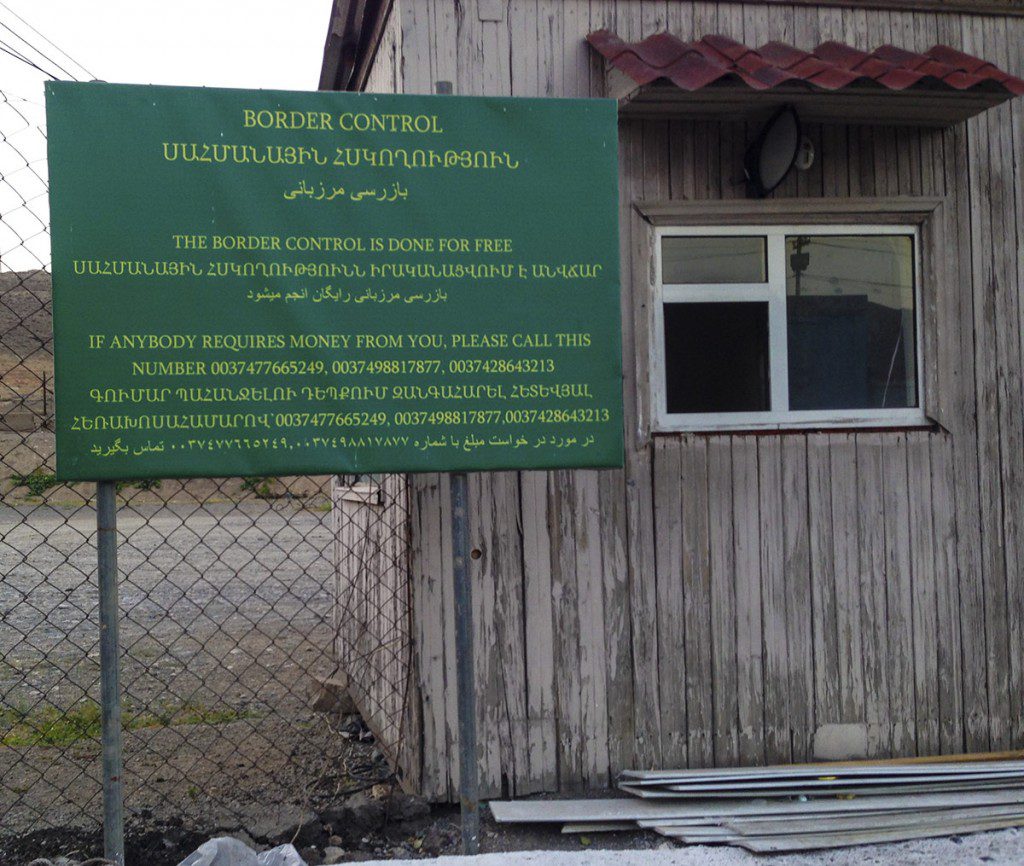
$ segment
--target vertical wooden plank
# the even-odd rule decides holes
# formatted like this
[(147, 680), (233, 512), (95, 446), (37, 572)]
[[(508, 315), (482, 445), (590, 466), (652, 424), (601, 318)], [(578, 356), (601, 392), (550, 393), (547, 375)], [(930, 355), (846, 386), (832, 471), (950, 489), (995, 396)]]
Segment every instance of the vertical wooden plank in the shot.
[(985, 628), (985, 593), (982, 521), (985, 517), (980, 498), (978, 432), (978, 377), (974, 310), (975, 280), (972, 246), (975, 235), (970, 192), (971, 156), (967, 130), (962, 127), (946, 132), (945, 164), (949, 173), (947, 183), (952, 189), (955, 206), (951, 236), (957, 253), (953, 263), (957, 302), (955, 314), (960, 326), (955, 333), (957, 338), (954, 350), (959, 371), (958, 386), (954, 391), (956, 408), (950, 418), (956, 423), (953, 442), (955, 507), (960, 606), (959, 612), (963, 667), (963, 689), (965, 746), (969, 751), (989, 749), (987, 660), (988, 652)]
[(677, 437), (658, 437), (654, 442), (653, 467), (654, 483), (655, 557), (656, 570), (658, 657), (661, 664), (658, 674), (661, 715), (661, 758), (665, 766), (684, 768), (687, 764), (686, 649), (685, 637), (686, 627), (683, 563), (683, 535), (689, 528), (682, 525), (681, 448)]
[(680, 485), (682, 492), (683, 571), (684, 589), (684, 632), (686, 673), (687, 751), (689, 766), (707, 767), (714, 764), (713, 724), (712, 619), (707, 437), (685, 436), (681, 442)]
[[(947, 375), (943, 388), (947, 409), (941, 420), (951, 433), (953, 514), (956, 543), (956, 585), (950, 588), (949, 598), (955, 596), (962, 664), (960, 681), (963, 717), (961, 723), (966, 751), (983, 750), (989, 748), (985, 626), (978, 472), (976, 369), (974, 315), (974, 273), (972, 249), (971, 154), (967, 123), (943, 131), (941, 158), (944, 187), (948, 198), (944, 210), (945, 285), (948, 290), (939, 296), (946, 301), (938, 321), (945, 323), (946, 340), (939, 331), (938, 344), (949, 348), (941, 355)], [(960, 16), (936, 16), (937, 42), (960, 46), (964, 44)]]
[(690, 41), (699, 37), (692, 35), (694, 31), (694, 7), (698, 4), (692, 3), (683, 3), (667, 2), (667, 9), (665, 26), (668, 32), (685, 41)]
[(913, 623), (910, 566), (909, 507), (906, 434), (886, 434), (882, 450), (883, 486), (883, 503), (885, 518), (886, 578), (890, 663), (890, 705), (892, 717), (892, 751), (898, 755), (913, 754), (916, 750), (916, 732), (913, 658)]
[(916, 706), (917, 750), (919, 754), (935, 754), (939, 748), (937, 583), (933, 507), (931, 482), (932, 474), (928, 432), (912, 431), (907, 434), (907, 468), (909, 493), (910, 593), (912, 612), (914, 691)]
[(458, 37), (459, 23), (456, 6), (444, 0), (427, 0), (430, 5), (430, 31), (433, 35), (431, 46), (431, 70), (434, 77), (426, 82), (418, 82), (418, 92), (433, 93), (436, 81), (448, 81), (458, 86)]
[(541, 95), (538, 74), (538, 42), (537, 37), (538, 9), (537, 0), (510, 0), (508, 30), (517, 37), (512, 39), (510, 47), (511, 54), (510, 75), (512, 94), (516, 96), (535, 97)]
[(599, 482), (601, 502), (600, 531), (604, 585), (604, 622), (606, 654), (606, 675), (608, 727), (609, 770), (612, 775), (633, 766), (634, 716), (633, 685), (631, 655), (631, 614), (627, 557), (625, 474), (623, 470), (601, 473)]
[(858, 544), (857, 474), (855, 440), (852, 434), (833, 434), (828, 437), (831, 465), (831, 490), (834, 576), (841, 708), (842, 721), (849, 723), (861, 723), (864, 718), (865, 692), (863, 668), (862, 629), (860, 617), (860, 568)]
[(456, 681), (455, 612), (454, 587), (452, 577), (454, 568), (451, 543), (452, 517), (449, 479), (443, 474), (440, 478), (439, 498), (440, 502), (439, 543), (441, 554), (441, 574), (439, 579), (442, 628), (442, 637), (444, 644), (444, 681), (446, 685), (442, 697), (445, 709), (444, 715), (449, 758), (447, 772), (449, 783), (449, 799), (457, 800), (460, 781), (458, 762), (458, 722)]
[(667, 23), (667, 5), (665, 0), (649, 0), (640, 4), (641, 24), (641, 39), (665, 30)]
[(603, 566), (600, 533), (598, 473), (593, 471), (577, 471), (575, 475), (575, 500), (574, 505), (576, 556), (576, 577), (579, 611), (579, 640), (583, 782), (590, 787), (603, 787), (609, 782), (608, 724), (606, 668), (606, 644), (604, 628)]
[(712, 649), (711, 658), (715, 765), (734, 766), (739, 757), (738, 724), (739, 718), (737, 668), (735, 557), (731, 442), (729, 436), (714, 436), (708, 438), (708, 511)]
[(435, 37), (430, 27), (431, 9), (429, 3), (414, 3), (402, 2), (395, 5), (401, 18), (402, 38), (402, 50), (399, 60), (403, 81), (403, 92), (414, 93), (427, 93), (432, 92), (431, 82), (436, 80), (434, 73), (432, 43)]
[(743, 42), (744, 36), (744, 15), (743, 4), (736, 4), (726, 2), (718, 4), (718, 32), (739, 42)]
[[(1007, 716), (1002, 722), (1001, 742), (1013, 743), (1012, 732), (1024, 725), (1020, 696), (1021, 665), (1010, 650), (1024, 645), (1012, 626), (1024, 554), (1024, 530), (1017, 505), (1024, 497), (1024, 398), (1021, 385), (1024, 375), (1021, 358), (1019, 260), (1017, 224), (1021, 217), (1016, 193), (1020, 185), (1013, 160), (1012, 106), (1005, 104), (986, 113), (989, 141), (990, 198), (992, 232), (988, 249), (993, 261), (991, 289), (994, 293), (1000, 471), (1000, 502), (1004, 564), (1002, 579), (993, 581), (993, 592), (1006, 598), (998, 603), (1005, 608), (1006, 668), (1000, 672), (994, 687), (1007, 694)], [(1010, 63), (1009, 48), (1005, 35), (1006, 22), (996, 18), (985, 18), (983, 24), (984, 43), (992, 61), (1004, 68)]]
[[(626, 432), (627, 524), (632, 623), (632, 647), (636, 762), (640, 766), (655, 766), (661, 763), (661, 716), (658, 690), (657, 613), (655, 577), (653, 499), (649, 434), (649, 356), (647, 339), (650, 329), (650, 305), (652, 294), (650, 275), (651, 237), (647, 226), (633, 210), (628, 218), (631, 222), (631, 282), (630, 286), (633, 363), (635, 374), (632, 394), (626, 389), (626, 395), (635, 401), (636, 413)], [(648, 199), (663, 198), (667, 190), (666, 152), (667, 144), (667, 123), (645, 121), (642, 125), (642, 150), (637, 163), (642, 172), (642, 186), (634, 185), (632, 189)]]
[(718, 14), (718, 4), (714, 2), (694, 2), (692, 6), (693, 12), (693, 21), (692, 38), (697, 39), (705, 35), (719, 33)]
[(836, 622), (835, 560), (833, 546), (832, 485), (829, 437), (825, 434), (809, 434), (808, 439), (808, 497), (810, 564), (812, 598), (814, 663), (814, 715), (817, 726), (843, 722), (842, 709), (840, 705), (840, 671), (838, 633)]
[[(757, 46), (773, 38), (769, 33), (769, 8), (761, 4), (742, 4), (743, 22), (743, 42), (750, 46)], [(788, 12), (791, 17), (791, 11), (782, 6), (771, 11), (777, 23), (779, 19), (785, 18)], [(776, 39), (782, 39), (781, 33)]]
[[(1011, 669), (1010, 674), (1010, 693), (1018, 696), (1024, 692), (1024, 587), (1018, 576), (1020, 572), (1007, 569)], [(1024, 249), (1024, 193), (1021, 189), (1021, 175), (1024, 165), (1024, 114), (1019, 104), (1013, 101), (1008, 110), (1010, 116), (1005, 122), (1012, 138), (1007, 153), (1013, 152), (1013, 177), (1006, 191), (1008, 198), (1012, 197), (1016, 228), (1016, 249)], [(1007, 49), (1006, 67), (1019, 76), (1024, 70), (1024, 23), (1019, 20), (1007, 20), (1003, 37)], [(1024, 305), (1021, 301), (1021, 293), (1024, 288), (1024, 258), (1018, 254), (1016, 258), (1016, 272), (1011, 271), (1010, 278), (1015, 281), (1018, 318), (1017, 333), (1021, 335), (1024, 324)], [(1024, 709), (1018, 699), (1012, 703), (1011, 740), (1018, 743), (1024, 741)], [(1018, 540), (1024, 532), (1024, 516), (1019, 508), (1010, 508), (1007, 516), (1014, 521), (1013, 534)], [(1024, 401), (1024, 381), (1017, 380), (1015, 399)], [(1010, 460), (1021, 461), (1021, 452), (1007, 454)], [(1011, 494), (1010, 501), (1019, 500), (1019, 494)], [(1018, 467), (1018, 471), (1024, 471), (1024, 467)], [(1021, 557), (1018, 553), (1018, 569)]]
[[(602, 554), (605, 578), (606, 642), (608, 653), (606, 677), (611, 698), (608, 703), (609, 749), (610, 771), (614, 772), (636, 765), (635, 749), (637, 722), (633, 660), (633, 575), (630, 530), (634, 508), (631, 479), (638, 470), (638, 461), (628, 455), (636, 449), (632, 424), (627, 423), (625, 433), (627, 445), (627, 464), (624, 469), (602, 474)], [(632, 214), (632, 203), (643, 195), (642, 159), (643, 155), (642, 125), (634, 122), (620, 123), (619, 171), (620, 185), (619, 207), (623, 370), (623, 400), (626, 407), (634, 406), (639, 378), (633, 373), (636, 355), (634, 299), (632, 289), (634, 269), (633, 257), (635, 224)], [(601, 10), (592, 10), (592, 25), (614, 26), (614, 9), (603, 3)]]
[(514, 471), (492, 474), (493, 520), (491, 551), (496, 567), (494, 618), (495, 649), (488, 675), (500, 684), (498, 730), (501, 759), (499, 781), (503, 787), (508, 782), (510, 796), (518, 795), (520, 784), (529, 779), (529, 758), (527, 726), (526, 642), (523, 627), (525, 615), (523, 600), (524, 563), (522, 557), (521, 499), (519, 474)]
[(508, 753), (508, 742), (503, 730), (502, 685), (500, 665), (502, 654), (499, 642), (499, 627), (496, 614), (496, 587), (503, 565), (500, 558), (499, 526), (497, 522), (495, 494), (500, 481), (497, 476), (487, 473), (470, 473), (468, 477), (470, 545), (482, 553), (481, 558), (469, 561), (472, 586), (471, 604), (472, 608), (476, 692), (478, 774), (481, 796), (501, 796), (503, 752)]
[(760, 561), (761, 518), (759, 511), (757, 446), (755, 438), (748, 436), (734, 436), (732, 443), (733, 473), (733, 512), (735, 569), (737, 682), (739, 719), (739, 760), (742, 765), (763, 764), (765, 757), (764, 730), (764, 673), (762, 659), (762, 607)]
[(520, 786), (520, 794), (555, 790), (557, 786), (557, 773), (554, 683), (554, 649), (550, 520), (548, 501), (548, 474), (543, 472), (524, 472), (521, 476), (521, 503), (524, 597), (524, 624), (526, 656), (527, 727), (529, 774)]
[(847, 35), (844, 29), (844, 10), (834, 7), (818, 7), (816, 11), (818, 28), (817, 40), (821, 42), (830, 41), (847, 41)]
[(790, 695), (790, 665), (787, 626), (787, 594), (784, 552), (782, 453), (780, 437), (756, 437), (759, 512), (761, 516), (760, 541), (760, 567), (762, 610), (764, 733), (764, 759), (768, 764), (789, 763), (792, 759)]
[(937, 660), (939, 728), (939, 751), (943, 754), (956, 754), (965, 751), (963, 716), (963, 669), (960, 624), (961, 609), (958, 579), (954, 476), (952, 436), (947, 433), (932, 434), (930, 448), (934, 536), (938, 655)]
[(445, 701), (446, 687), (444, 595), (443, 587), (448, 575), (444, 570), (441, 496), (446, 492), (446, 480), (435, 474), (412, 476), (413, 532), (415, 541), (410, 565), (413, 588), (413, 605), (423, 723), (422, 793), (426, 797), (447, 799), (449, 792), (449, 743)]
[[(929, 714), (919, 708), (918, 748), (920, 752), (951, 754), (963, 751), (960, 646), (954, 505), (955, 494), (952, 488), (952, 441), (947, 431), (928, 433), (923, 447), (927, 450), (931, 532), (931, 551), (922, 549), (912, 562), (915, 587), (915, 615), (918, 611), (917, 592), (923, 580), (929, 581), (934, 604), (934, 622), (930, 632), (925, 622), (915, 622), (916, 653), (924, 654), (934, 647), (934, 689), (927, 692), (926, 705), (933, 704), (934, 726), (920, 730), (920, 720)], [(960, 290), (950, 277), (949, 259), (950, 241), (954, 234), (949, 222), (951, 204), (943, 204), (921, 237), (930, 253), (922, 269), (923, 356), (931, 361), (923, 369), (924, 395), (919, 396), (929, 415), (948, 425), (952, 397), (958, 387), (952, 333), (959, 325), (952, 316), (953, 295)], [(947, 194), (944, 172), (942, 132), (921, 130), (921, 167), (922, 189), (925, 195)], [(915, 15), (913, 28), (917, 31), (921, 50), (938, 42), (936, 15)], [(922, 577), (920, 562), (931, 552), (932, 572)], [(912, 531), (916, 532), (917, 520), (912, 517)], [(910, 469), (909, 476), (915, 480), (917, 471)]]
[(782, 506), (784, 565), (783, 576), (786, 591), (789, 670), (788, 688), (792, 737), (792, 760), (797, 763), (810, 761), (813, 757), (814, 712), (813, 595), (810, 555), (810, 539), (808, 501), (809, 479), (807, 461), (807, 436), (789, 435), (782, 439)]
[(890, 705), (890, 625), (887, 608), (885, 542), (887, 528), (882, 497), (883, 482), (882, 437), (892, 434), (863, 433), (856, 436), (859, 566), (859, 590), (861, 609), (861, 627), (864, 634), (863, 655), (868, 756), (889, 756), (892, 751), (892, 713)]
[[(996, 298), (996, 276), (990, 251), (993, 233), (989, 203), (997, 191), (993, 190), (991, 153), (987, 118), (983, 115), (968, 121), (968, 165), (970, 174), (971, 256), (974, 287), (975, 370), (979, 500), (980, 504), (982, 572), (984, 599), (984, 631), (986, 646), (987, 718), (990, 748), (1003, 749), (1007, 744), (1005, 721), (1009, 713), (1009, 700), (1002, 672), (1008, 669), (1005, 576), (1006, 563), (1000, 500), (999, 385)], [(980, 21), (964, 16), (962, 20), (964, 51), (984, 52), (984, 38)]]
[(582, 721), (579, 646), (579, 610), (576, 579), (576, 552), (573, 537), (575, 526), (573, 511), (575, 497), (572, 472), (560, 470), (551, 474), (551, 487), (548, 492), (552, 519), (552, 591), (554, 619), (555, 650), (554, 654), (556, 707), (557, 711), (559, 791), (579, 790), (583, 776), (582, 759)]

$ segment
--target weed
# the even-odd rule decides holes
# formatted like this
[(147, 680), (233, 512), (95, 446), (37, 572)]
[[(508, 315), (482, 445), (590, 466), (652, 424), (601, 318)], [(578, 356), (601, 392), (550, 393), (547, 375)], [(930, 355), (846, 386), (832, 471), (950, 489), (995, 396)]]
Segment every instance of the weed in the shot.
[(56, 474), (45, 472), (42, 467), (38, 467), (27, 475), (13, 474), (12, 478), (13, 488), (26, 487), (33, 496), (41, 496), (50, 488), (57, 486)]
[(33, 711), (20, 707), (0, 710), (0, 744), (7, 746), (27, 746), (31, 745), (66, 746), (84, 739), (99, 739), (101, 727), (101, 711), (99, 705), (93, 702), (86, 702), (64, 711), (50, 705)]
[(241, 491), (246, 492), (252, 492), (257, 498), (266, 499), (271, 498), (271, 484), (274, 478), (262, 476), (252, 476), (242, 478)]
[[(0, 709), (0, 746), (67, 746), (84, 739), (100, 740), (102, 712), (98, 704), (90, 701), (63, 710), (51, 705), (32, 710), (22, 705)], [(178, 705), (163, 705), (157, 711), (135, 712), (126, 707), (122, 710), (122, 726), (125, 731), (189, 724), (223, 724), (257, 716), (252, 711), (229, 708), (211, 708), (193, 703)]]

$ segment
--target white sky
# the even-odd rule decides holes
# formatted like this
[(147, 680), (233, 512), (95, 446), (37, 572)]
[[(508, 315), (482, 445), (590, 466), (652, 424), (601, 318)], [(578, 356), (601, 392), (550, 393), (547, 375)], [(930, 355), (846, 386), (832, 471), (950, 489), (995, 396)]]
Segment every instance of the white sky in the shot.
[[(332, 0), (0, 0), (0, 46), (17, 49), (60, 77), (69, 77), (56, 68), (57, 63), (82, 81), (91, 77), (43, 39), (49, 39), (100, 80), (114, 82), (305, 90), (316, 90)], [(49, 239), (42, 228), (46, 220), (43, 86), (46, 76), (0, 51), (0, 114), (0, 270), (21, 270), (49, 264)], [(51, 59), (48, 63), (13, 35), (18, 33)]]

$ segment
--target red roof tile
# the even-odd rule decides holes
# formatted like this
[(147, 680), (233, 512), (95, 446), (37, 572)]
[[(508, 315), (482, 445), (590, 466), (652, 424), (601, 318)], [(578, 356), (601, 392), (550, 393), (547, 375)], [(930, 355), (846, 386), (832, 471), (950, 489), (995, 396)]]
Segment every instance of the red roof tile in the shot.
[(976, 87), (1003, 90), (1013, 95), (1024, 95), (1024, 80), (1005, 73), (988, 61), (939, 44), (920, 55), (888, 44), (868, 53), (838, 42), (825, 42), (809, 53), (780, 42), (770, 42), (756, 49), (719, 35), (708, 35), (689, 43), (663, 31), (637, 43), (626, 43), (611, 31), (603, 30), (589, 34), (588, 41), (614, 67), (642, 86), (662, 78), (687, 91), (696, 91), (722, 79), (737, 79), (756, 90), (765, 90), (787, 83), (805, 83), (824, 90), (839, 90), (856, 82), (873, 82), (891, 90), (901, 91), (919, 85), (964, 90)]

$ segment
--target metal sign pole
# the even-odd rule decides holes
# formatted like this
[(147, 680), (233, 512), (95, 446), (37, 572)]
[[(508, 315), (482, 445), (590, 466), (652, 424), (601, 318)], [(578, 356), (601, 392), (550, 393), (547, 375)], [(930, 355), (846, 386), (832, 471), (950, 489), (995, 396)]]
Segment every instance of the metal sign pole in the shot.
[[(476, 854), (479, 850), (479, 801), (473, 629), (472, 610), (472, 592), (469, 568), (470, 554), (468, 508), (468, 486), (466, 472), (450, 473), (450, 494), (452, 509), (452, 540), (453, 574), (456, 628), (456, 673), (459, 751), (459, 774), (462, 848), (464, 855)], [(452, 95), (453, 87), (451, 81), (436, 81), (435, 93), (439, 95)]]
[(99, 481), (97, 485), (97, 530), (100, 631), (102, 749), (104, 820), (104, 857), (119, 866), (124, 864), (124, 830), (122, 773), (121, 710), (119, 676), (119, 611), (116, 538), (116, 490), (114, 481)]
[(460, 799), (462, 846), (464, 854), (476, 854), (479, 849), (479, 815), (477, 745), (473, 630), (469, 565), (468, 487), (466, 474), (459, 472), (450, 474), (450, 491), (452, 510), (453, 571), (456, 627), (456, 647)]

